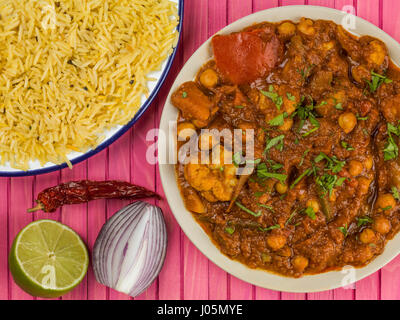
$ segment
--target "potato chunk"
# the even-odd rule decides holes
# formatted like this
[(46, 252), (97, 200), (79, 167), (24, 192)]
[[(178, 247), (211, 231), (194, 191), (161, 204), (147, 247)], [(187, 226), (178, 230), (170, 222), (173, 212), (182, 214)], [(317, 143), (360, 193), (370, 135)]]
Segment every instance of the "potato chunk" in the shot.
[(212, 115), (215, 113), (214, 105), (213, 101), (202, 92), (199, 88), (195, 82), (190, 81), (185, 83), (181, 85), (179, 89), (172, 95), (171, 100), (174, 106), (181, 110), (183, 117), (188, 120), (192, 120), (196, 126), (203, 127), (207, 125), (211, 120)]

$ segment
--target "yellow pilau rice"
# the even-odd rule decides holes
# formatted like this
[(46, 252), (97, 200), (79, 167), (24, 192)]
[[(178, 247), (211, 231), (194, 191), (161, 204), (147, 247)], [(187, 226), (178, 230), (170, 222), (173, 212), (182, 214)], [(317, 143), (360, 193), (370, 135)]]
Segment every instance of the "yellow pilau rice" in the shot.
[(141, 97), (148, 94), (149, 73), (160, 69), (162, 63), (171, 52), (177, 41), (176, 27), (178, 19), (176, 3), (164, 0), (0, 0), (0, 161), (3, 165), (8, 162), (12, 167), (27, 170), (30, 160), (39, 160), (42, 165), (48, 162), (59, 163), (66, 162), (70, 165), (66, 155), (72, 151), (84, 152), (97, 146), (102, 140), (104, 131), (118, 125), (124, 125), (134, 116), (141, 104)]

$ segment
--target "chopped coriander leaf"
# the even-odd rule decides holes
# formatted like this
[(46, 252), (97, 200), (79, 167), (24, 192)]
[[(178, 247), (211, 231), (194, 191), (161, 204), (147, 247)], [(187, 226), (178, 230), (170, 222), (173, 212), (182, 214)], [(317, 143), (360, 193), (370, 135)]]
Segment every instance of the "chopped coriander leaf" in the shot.
[[(262, 179), (269, 178), (273, 178), (283, 183), (285, 183), (286, 179), (287, 179), (287, 175), (278, 173), (274, 173), (268, 172), (268, 170), (265, 164), (262, 164), (257, 167), (257, 176)], [(262, 166), (263, 165), (265, 166)]]
[(276, 171), (284, 167), (283, 166), (283, 165), (274, 161), (275, 160), (267, 159), (266, 161), (268, 164), (268, 166), (271, 170)]
[(307, 149), (303, 154), (301, 160), (299, 164), (299, 166), (302, 166), (304, 162), (305, 158), (310, 151), (310, 149)]
[(317, 128), (319, 128), (320, 124), (316, 118), (316, 116), (314, 113), (315, 108), (313, 102), (311, 102), (311, 103), (305, 106), (299, 105), (295, 112), (292, 114), (292, 118), (296, 116), (300, 119), (299, 127), (298, 128), (298, 132), (300, 132), (305, 124), (306, 120), (309, 120), (312, 125)]
[(392, 206), (387, 206), (387, 207), (380, 209), (383, 211), (387, 211), (392, 209)]
[(360, 226), (373, 223), (373, 219), (369, 218), (371, 217), (366, 216), (365, 217), (361, 217), (357, 218), (357, 226), (360, 227)]
[(394, 127), (392, 124), (388, 123), (387, 127), (388, 127), (387, 131), (388, 137), (388, 139), (384, 149), (384, 160), (387, 161), (392, 160), (398, 157), (399, 153), (399, 149), (398, 146), (395, 141), (392, 134), (394, 134), (398, 136), (400, 135), (399, 128)]
[(303, 134), (302, 135), (303, 137), (307, 137), (308, 136), (319, 129), (319, 127), (314, 127), (314, 128)]
[(345, 165), (346, 163), (346, 161), (341, 161), (336, 158), (336, 156), (329, 157), (324, 153), (322, 152), (314, 159), (315, 163), (318, 163), (323, 160), (327, 160), (328, 164), (326, 168), (326, 170), (330, 170), (334, 173), (337, 173), (341, 171)]
[(280, 225), (278, 224), (265, 228), (263, 228), (259, 227), (259, 230), (265, 232), (267, 232), (274, 229), (279, 229), (280, 227)]
[(310, 74), (311, 70), (316, 66), (313, 64), (310, 65), (310, 66), (301, 70), (299, 69), (297, 69), (297, 71), (302, 77), (304, 82), (307, 79)]
[(400, 194), (397, 188), (398, 187), (393, 186), (391, 189), (391, 193), (392, 191), (393, 196), (396, 200), (400, 201)]
[(237, 167), (240, 165), (245, 163), (243, 159), (242, 154), (240, 152), (236, 152), (233, 156), (233, 159), (232, 160), (234, 165)]
[(344, 110), (343, 105), (342, 107), (342, 103), (337, 103), (334, 107), (335, 109), (340, 110)]
[(394, 82), (392, 80), (388, 78), (384, 75), (381, 75), (372, 71), (371, 72), (371, 77), (372, 77), (371, 81), (366, 81), (369, 87), (371, 93), (373, 93), (377, 91), (380, 86), (384, 83), (388, 83), (387, 84)]
[(252, 165), (256, 165), (260, 164), (261, 160), (262, 159), (249, 160), (251, 159), (247, 160), (246, 159), (246, 164)]
[(299, 143), (299, 138), (298, 140), (297, 136), (294, 142), (297, 146)]
[(291, 101), (295, 101), (296, 100), (295, 95), (294, 97), (291, 93), (287, 92), (286, 94), (288, 99)]
[(288, 117), (288, 116), (287, 112), (285, 112), (281, 114), (269, 121), (269, 125), (274, 126), (282, 126), (284, 123), (284, 119)]
[(231, 235), (235, 232), (235, 228), (231, 227), (226, 227), (225, 229), (225, 233), (226, 232)]
[(293, 189), (305, 176), (309, 176), (312, 172), (312, 171), (310, 168), (305, 171), (291, 184), (290, 189)]
[(356, 114), (356, 119), (362, 121), (364, 121), (368, 120), (369, 117), (368, 116), (364, 117), (362, 117), (358, 114)]
[(266, 205), (262, 204), (258, 204), (260, 207), (268, 209), (273, 212), (274, 212), (274, 211), (273, 207)]
[(351, 146), (345, 141), (341, 141), (341, 146), (348, 151), (351, 151), (356, 150)]
[(254, 196), (257, 198), (259, 198), (264, 195), (264, 192), (258, 192), (260, 191), (256, 192), (255, 191)]
[(243, 109), (245, 107), (241, 105), (236, 105), (235, 108), (239, 109)]
[(280, 110), (282, 105), (283, 105), (283, 98), (277, 94), (274, 90), (273, 84), (269, 86), (269, 91), (260, 90), (261, 93), (271, 99), (272, 101), (276, 106), (278, 110)]
[(291, 221), (293, 219), (297, 212), (297, 209), (295, 209), (291, 214), (287, 221), (286, 220), (285, 226), (287, 226)]
[(326, 196), (329, 192), (329, 196), (331, 196), (334, 188), (342, 186), (343, 182), (347, 179), (344, 177), (340, 178), (339, 179), (337, 175), (323, 174), (325, 175), (319, 176), (316, 179), (316, 183), (321, 189), (321, 197), (322, 197)]
[(388, 130), (388, 132), (395, 134), (396, 136), (400, 136), (400, 125), (397, 127), (396, 127), (390, 123), (387, 124)]
[(307, 216), (313, 220), (317, 219), (316, 218), (316, 214), (313, 208), (311, 207), (307, 207), (304, 212), (308, 215)]
[(347, 224), (343, 227), (339, 227), (338, 229), (342, 232), (345, 237), (347, 237), (348, 233), (348, 228)]
[(362, 130), (365, 136), (369, 136), (370, 135), (367, 129), (365, 128), (362, 129)]
[(250, 210), (241, 204), (240, 202), (236, 201), (235, 204), (241, 209), (247, 213), (248, 213), (254, 216), (254, 217), (258, 217), (262, 215), (262, 212), (260, 211), (256, 213)]
[(282, 143), (282, 149), (283, 147), (283, 141), (285, 137), (285, 135), (280, 135), (268, 141), (265, 149), (264, 152), (265, 153), (273, 147), (276, 146), (278, 146), (278, 151), (279, 149), (279, 147)]
[(188, 96), (187, 92), (184, 91), (182, 94), (182, 97), (185, 98)]

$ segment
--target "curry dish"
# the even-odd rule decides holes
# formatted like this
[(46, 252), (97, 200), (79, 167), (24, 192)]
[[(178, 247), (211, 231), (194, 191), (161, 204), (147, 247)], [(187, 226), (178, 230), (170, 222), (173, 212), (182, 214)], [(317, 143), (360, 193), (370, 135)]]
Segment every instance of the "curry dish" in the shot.
[[(364, 266), (382, 252), (386, 242), (400, 230), (400, 162), (398, 158), (398, 142), (400, 135), (400, 72), (390, 59), (386, 45), (382, 41), (369, 36), (355, 37), (333, 22), (303, 18), (298, 22), (286, 21), (275, 24), (265, 22), (228, 35), (215, 35), (212, 40), (214, 58), (202, 67), (194, 81), (183, 83), (172, 96), (172, 102), (180, 111), (177, 128), (180, 154), (188, 155), (183, 147), (194, 141), (198, 152), (176, 166), (177, 179), (186, 206), (224, 254), (249, 266), (292, 277), (324, 272), (350, 265), (357, 267)], [(235, 152), (235, 145), (254, 145), (254, 153), (251, 158), (244, 152)], [(216, 161), (196, 162), (202, 154), (215, 155), (209, 151), (219, 150)], [(221, 139), (212, 132), (224, 131), (229, 133)]]

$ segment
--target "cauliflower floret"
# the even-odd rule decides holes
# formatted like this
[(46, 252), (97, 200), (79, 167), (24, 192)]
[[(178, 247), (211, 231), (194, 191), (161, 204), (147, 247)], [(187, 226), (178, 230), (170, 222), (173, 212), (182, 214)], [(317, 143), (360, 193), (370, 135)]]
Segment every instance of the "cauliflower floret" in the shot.
[(239, 181), (236, 177), (236, 168), (233, 164), (227, 163), (226, 159), (228, 158), (229, 152), (225, 151), (223, 147), (220, 146), (219, 161), (211, 161), (214, 163), (202, 164), (189, 163), (185, 165), (184, 174), (186, 181), (195, 189), (200, 192), (203, 197), (210, 202), (225, 201), (230, 201), (235, 187)]

